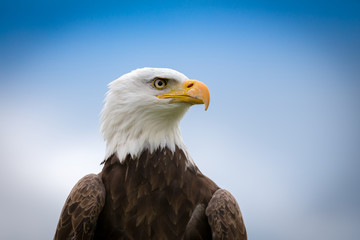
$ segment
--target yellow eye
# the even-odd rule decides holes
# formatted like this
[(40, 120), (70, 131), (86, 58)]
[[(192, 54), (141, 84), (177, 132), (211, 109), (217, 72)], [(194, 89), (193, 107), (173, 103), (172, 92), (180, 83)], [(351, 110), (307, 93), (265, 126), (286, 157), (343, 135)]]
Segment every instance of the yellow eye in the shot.
[(164, 89), (167, 85), (167, 80), (165, 79), (160, 78), (156, 78), (155, 80), (154, 78), (153, 85), (154, 87), (158, 89)]

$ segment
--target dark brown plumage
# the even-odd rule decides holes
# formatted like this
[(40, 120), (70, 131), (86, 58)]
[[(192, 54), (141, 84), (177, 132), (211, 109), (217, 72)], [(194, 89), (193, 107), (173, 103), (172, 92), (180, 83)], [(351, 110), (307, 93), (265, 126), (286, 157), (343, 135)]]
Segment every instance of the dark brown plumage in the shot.
[(73, 188), (68, 197), (63, 208), (57, 227), (54, 239), (93, 239), (94, 233), (96, 228), (98, 217), (105, 203), (105, 189), (101, 179), (98, 175), (90, 174), (81, 179)]
[(76, 184), (69, 196), (62, 211), (54, 239), (240, 239), (247, 239), (246, 231), (238, 204), (231, 194), (225, 190), (221, 189), (212, 181), (201, 173), (197, 167), (188, 162), (183, 151), (177, 148), (173, 154), (167, 147), (150, 153), (145, 149), (138, 158), (132, 159), (129, 154), (121, 164), (115, 153), (105, 161), (105, 165), (101, 173), (97, 175), (87, 175)]

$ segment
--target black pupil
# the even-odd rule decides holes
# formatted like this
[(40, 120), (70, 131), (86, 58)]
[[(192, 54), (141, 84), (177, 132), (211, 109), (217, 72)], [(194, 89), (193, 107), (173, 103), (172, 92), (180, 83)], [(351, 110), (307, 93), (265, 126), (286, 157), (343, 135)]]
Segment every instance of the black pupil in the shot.
[(164, 81), (158, 80), (157, 83), (158, 86), (161, 87), (162, 87), (164, 83), (162, 82)]

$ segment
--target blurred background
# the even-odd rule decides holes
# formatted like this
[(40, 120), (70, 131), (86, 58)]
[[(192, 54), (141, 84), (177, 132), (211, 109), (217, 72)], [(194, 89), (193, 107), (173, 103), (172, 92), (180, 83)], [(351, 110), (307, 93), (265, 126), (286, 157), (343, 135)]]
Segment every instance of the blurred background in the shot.
[(0, 1), (0, 196), (0, 239), (52, 239), (63, 204), (72, 187), (84, 174), (101, 172), (105, 146), (99, 128), (99, 117), (108, 83), (131, 70), (141, 67), (170, 67), (206, 83), (211, 91), (211, 105), (206, 113), (202, 106), (193, 106), (181, 123), (183, 137), (198, 167), (221, 187), (231, 191), (240, 205), (250, 239), (288, 240), (293, 239), (358, 239), (360, 230), (360, 2), (347, 0), (311, 1), (136, 1), (27, 1)]

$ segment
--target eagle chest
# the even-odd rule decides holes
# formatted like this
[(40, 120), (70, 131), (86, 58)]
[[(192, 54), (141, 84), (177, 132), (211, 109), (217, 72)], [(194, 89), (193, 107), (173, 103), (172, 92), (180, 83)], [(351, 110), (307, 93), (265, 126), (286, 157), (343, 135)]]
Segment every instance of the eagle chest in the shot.
[(202, 196), (197, 178), (198, 171), (196, 167), (186, 167), (186, 159), (183, 152), (175, 152), (173, 155), (168, 149), (150, 154), (146, 152), (136, 159), (131, 159), (129, 156), (122, 164), (118, 160), (105, 165), (102, 178), (106, 189), (106, 200), (103, 212), (99, 217), (105, 219), (112, 219), (106, 227), (108, 232), (113, 232), (125, 239), (178, 239), (183, 236), (185, 229), (193, 211), (198, 203), (210, 198), (212, 193), (209, 192), (209, 196)]

